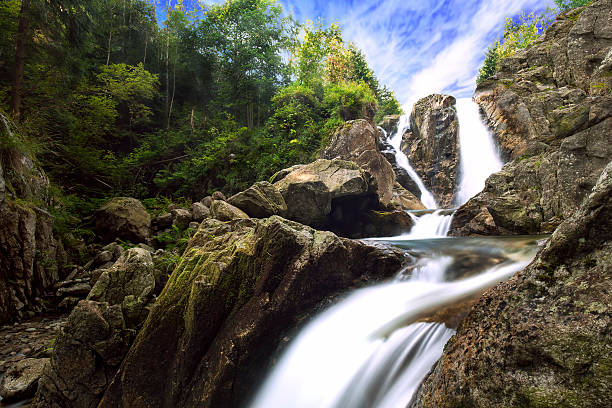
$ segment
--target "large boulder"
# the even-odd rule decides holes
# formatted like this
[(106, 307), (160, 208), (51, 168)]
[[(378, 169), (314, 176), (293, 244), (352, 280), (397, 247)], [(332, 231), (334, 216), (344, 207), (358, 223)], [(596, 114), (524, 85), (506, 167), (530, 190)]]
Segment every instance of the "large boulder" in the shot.
[(332, 233), (317, 231), (303, 225), (275, 216), (265, 219), (243, 219), (226, 222), (210, 219), (203, 222), (184, 253), (182, 261), (172, 275), (99, 406), (104, 407), (143, 407), (162, 406), (185, 407), (237, 407), (245, 404), (268, 367), (270, 357), (288, 331), (316, 305), (328, 296), (348, 287), (357, 279), (373, 279), (391, 276), (402, 263), (403, 255), (336, 236)]
[(595, 2), (589, 7), (574, 10), (558, 18), (539, 41), (533, 45), (502, 61), (499, 70), (494, 76), (477, 87), (475, 99), (485, 111), (506, 158), (512, 160), (501, 171), (489, 178), (483, 191), (460, 208), (454, 217), (451, 229), (452, 235), (501, 234), (516, 234), (550, 232), (573, 213), (591, 190), (603, 168), (612, 157), (610, 138), (612, 126), (612, 87), (605, 84), (612, 78), (612, 64), (608, 63), (612, 45), (612, 4), (609, 0)]
[(604, 170), (595, 187), (576, 212), (559, 226), (543, 249), (529, 266), (509, 280), (488, 291), (477, 303), (446, 346), (442, 356), (419, 391), (413, 407), (536, 407), (585, 407), (602, 408), (612, 406), (612, 332), (610, 328), (610, 315), (612, 311), (612, 161)]
[(26, 358), (16, 363), (10, 368), (7, 371), (0, 381), (0, 396), (4, 402), (18, 401), (33, 397), (44, 368), (49, 362), (48, 358), (37, 359), (33, 358)]
[(95, 212), (94, 217), (96, 231), (102, 240), (106, 242), (110, 242), (117, 238), (135, 243), (144, 242), (150, 236), (151, 218), (145, 208), (139, 200), (128, 197), (115, 197), (110, 200)]
[(397, 130), (398, 124), (400, 120), (400, 115), (396, 114), (397, 115), (387, 115), (383, 117), (383, 119), (377, 124), (383, 129), (384, 129), (387, 134), (388, 135), (392, 135), (391, 134), (396, 132)]
[(288, 208), (282, 195), (277, 188), (268, 182), (265, 181), (261, 182), (257, 182), (246, 190), (233, 196), (228, 199), (228, 203), (240, 209), (250, 216), (257, 218), (266, 218), (275, 215), (285, 216)]
[(322, 228), (328, 227), (331, 222), (332, 211), (337, 208), (342, 207), (345, 213), (352, 213), (377, 206), (376, 182), (371, 175), (352, 162), (341, 160), (330, 160), (320, 159), (308, 165), (293, 166), (289, 172), (282, 171), (273, 176), (274, 186), (282, 195), (287, 206), (287, 218), (315, 227)]
[(456, 100), (452, 95), (433, 94), (415, 102), (410, 118), (410, 128), (402, 136), (402, 143), (401, 148), (408, 158), (411, 165), (432, 193), (440, 207), (448, 208), (452, 206), (454, 195), (457, 189), (459, 156), (458, 133), (459, 127), (455, 104)]
[(380, 132), (372, 122), (363, 119), (347, 122), (344, 126), (335, 132), (326, 148), (321, 152), (320, 157), (327, 159), (340, 159), (354, 162), (367, 171), (377, 180), (377, 192), (380, 200), (383, 205), (387, 205), (390, 201), (392, 197), (392, 192), (395, 181), (395, 174), (391, 165), (379, 150), (379, 144)]

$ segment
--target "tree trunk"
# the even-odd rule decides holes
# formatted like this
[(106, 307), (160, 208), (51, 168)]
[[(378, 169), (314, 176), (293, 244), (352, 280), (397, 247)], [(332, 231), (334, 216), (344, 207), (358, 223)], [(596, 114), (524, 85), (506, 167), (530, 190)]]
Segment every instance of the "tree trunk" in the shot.
[(147, 49), (148, 45), (148, 31), (146, 34), (145, 41), (145, 45), (143, 61), (143, 66), (146, 66)]
[(23, 83), (25, 60), (25, 53), (26, 45), (30, 29), (30, 22), (27, 15), (30, 3), (30, 0), (22, 0), (20, 12), (19, 16), (18, 29), (16, 40), (15, 49), (14, 68), (13, 73), (11, 95), (10, 110), (14, 118), (18, 120), (20, 118), (21, 110), (21, 94)]
[(165, 64), (166, 64), (165, 83), (166, 87), (165, 104), (165, 109), (166, 117), (169, 117), (169, 30), (167, 26), (166, 31), (167, 38), (166, 45), (166, 56), (165, 54), (166, 59)]
[(176, 61), (177, 57), (175, 53), (175, 59), (173, 73), (173, 87), (171, 99), (169, 107), (168, 118), (167, 125), (167, 129), (169, 129), (170, 125), (170, 120), (172, 112), (176, 83)]

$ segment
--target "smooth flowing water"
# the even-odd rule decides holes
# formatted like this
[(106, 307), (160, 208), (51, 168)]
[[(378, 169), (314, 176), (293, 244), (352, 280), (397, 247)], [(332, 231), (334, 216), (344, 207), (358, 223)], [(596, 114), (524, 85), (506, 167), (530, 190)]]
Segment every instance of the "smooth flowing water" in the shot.
[[(306, 326), (290, 345), (251, 403), (251, 408), (403, 408), (407, 406), (424, 377), (441, 355), (445, 344), (454, 333), (454, 326), (466, 311), (466, 302), (525, 267), (534, 257), (541, 236), (515, 237), (447, 238), (454, 210), (439, 210), (434, 198), (400, 149), (402, 136), (409, 125), (408, 116), (401, 116), (396, 132), (387, 139), (394, 149), (397, 163), (406, 170), (421, 191), (421, 201), (429, 210), (409, 212), (415, 223), (410, 233), (398, 237), (378, 238), (372, 240), (403, 249), (415, 258), (416, 262), (399, 271), (392, 282), (356, 291), (341, 302), (327, 310)], [(502, 166), (490, 134), (479, 118), (477, 105), (468, 99), (458, 99), (457, 106), (460, 128), (460, 184), (456, 203), (462, 204), (483, 188), (487, 177)]]
[(484, 189), (486, 178), (491, 174), (500, 170), (503, 165), (497, 150), (491, 133), (481, 119), (478, 105), (469, 98), (459, 98), (456, 103), (459, 127), (460, 168), (459, 179), (459, 185), (455, 200), (459, 206)]
[[(442, 353), (444, 344), (455, 332), (441, 321), (422, 321), (442, 309), (460, 304), (505, 279), (526, 265), (534, 257), (537, 237), (522, 237), (511, 240), (479, 238), (477, 242), (469, 238), (445, 238), (452, 215), (436, 212), (419, 217), (411, 233), (404, 236), (375, 239), (407, 250), (420, 259), (411, 269), (400, 271), (393, 282), (356, 291), (345, 300), (323, 313), (305, 328), (291, 344), (264, 384), (251, 406), (255, 408), (271, 407), (320, 408), (378, 408), (405, 407), (426, 374)], [(470, 267), (465, 265), (466, 254), (474, 254), (478, 247), (481, 251)]]
[(388, 138), (389, 143), (391, 144), (395, 151), (396, 162), (401, 167), (405, 169), (411, 178), (417, 185), (421, 193), (420, 200), (426, 208), (433, 209), (439, 208), (433, 196), (424, 184), (419, 176), (410, 164), (406, 155), (400, 149), (403, 134), (409, 127), (409, 117), (406, 115), (401, 115), (396, 132)]

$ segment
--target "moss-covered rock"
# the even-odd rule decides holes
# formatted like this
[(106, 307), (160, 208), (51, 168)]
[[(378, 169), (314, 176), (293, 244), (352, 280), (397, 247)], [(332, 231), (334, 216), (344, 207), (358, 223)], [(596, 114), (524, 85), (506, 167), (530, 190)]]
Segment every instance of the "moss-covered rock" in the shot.
[(612, 405), (612, 334), (610, 327), (612, 294), (612, 161), (603, 172), (596, 186), (577, 211), (560, 225), (531, 265), (506, 282), (485, 293), (459, 327), (456, 335), (448, 342), (442, 357), (419, 391), (413, 407), (585, 407), (604, 408)]
[(317, 231), (303, 225), (274, 216), (263, 220), (246, 219), (223, 222), (211, 219), (204, 221), (187, 248), (182, 259), (156, 303), (123, 364), (101, 402), (100, 407), (140, 407), (163, 406), (186, 407), (233, 407), (244, 403), (265, 371), (269, 356), (278, 343), (280, 334), (296, 325), (298, 318), (327, 296), (350, 286), (355, 279), (381, 278), (392, 275), (402, 263), (403, 255), (338, 237), (329, 232)]
[(96, 231), (102, 240), (106, 242), (110, 242), (118, 238), (136, 243), (144, 242), (150, 236), (151, 218), (143, 205), (139, 200), (129, 197), (115, 197), (107, 202), (95, 212), (94, 216)]

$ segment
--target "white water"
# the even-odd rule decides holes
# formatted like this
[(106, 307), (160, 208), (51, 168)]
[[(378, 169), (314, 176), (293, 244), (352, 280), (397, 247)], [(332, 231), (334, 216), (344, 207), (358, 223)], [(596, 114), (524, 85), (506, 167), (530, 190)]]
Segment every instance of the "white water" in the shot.
[[(444, 345), (455, 331), (440, 323), (426, 323), (417, 321), (444, 306), (465, 300), (506, 279), (529, 262), (535, 254), (531, 252), (515, 261), (508, 260), (475, 276), (462, 280), (450, 282), (444, 278), (453, 258), (445, 255), (435, 254), (412, 271), (411, 278), (356, 291), (345, 300), (329, 309), (309, 324), (291, 344), (264, 384), (251, 406), (255, 408), (404, 408), (428, 371), (441, 355)], [(419, 218), (410, 234), (392, 239), (408, 243), (412, 240), (444, 240), (452, 216), (437, 211)]]
[(484, 188), (486, 179), (491, 174), (500, 170), (503, 165), (496, 148), (490, 131), (482, 121), (480, 117), (478, 105), (469, 98), (460, 98), (456, 102), (459, 127), (460, 169), (458, 190), (455, 198), (456, 204), (460, 205), (466, 202)]
[(432, 209), (439, 208), (433, 196), (426, 187), (419, 176), (410, 164), (406, 155), (402, 152), (400, 148), (402, 140), (402, 136), (405, 130), (409, 128), (409, 117), (406, 115), (402, 115), (399, 121), (396, 133), (392, 135), (388, 140), (395, 150), (396, 161), (398, 165), (406, 170), (411, 178), (417, 185), (421, 193), (420, 200), (426, 208)]

